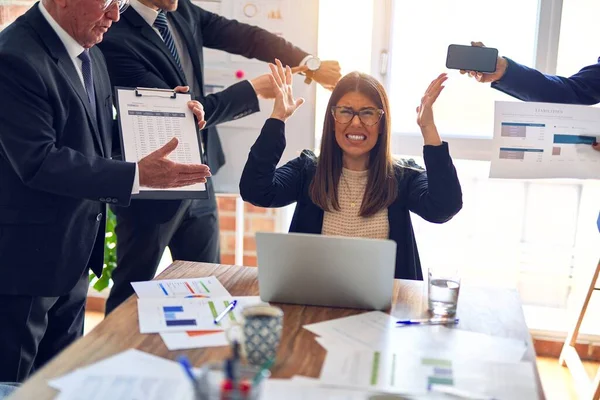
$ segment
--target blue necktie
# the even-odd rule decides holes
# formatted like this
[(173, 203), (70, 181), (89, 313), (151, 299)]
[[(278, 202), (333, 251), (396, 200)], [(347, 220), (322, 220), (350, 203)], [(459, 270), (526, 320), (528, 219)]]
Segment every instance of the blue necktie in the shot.
[(180, 59), (176, 48), (174, 40), (168, 26), (166, 13), (161, 10), (158, 15), (154, 23), (154, 25), (158, 30), (162, 37), (165, 44), (169, 50), (173, 57), (181, 72), (183, 72), (181, 65)]
[(95, 92), (94, 88), (92, 67), (91, 58), (89, 53), (89, 49), (85, 49), (78, 57), (82, 62), (82, 72), (84, 83), (85, 89), (87, 93), (88, 99), (95, 116), (96, 110)]

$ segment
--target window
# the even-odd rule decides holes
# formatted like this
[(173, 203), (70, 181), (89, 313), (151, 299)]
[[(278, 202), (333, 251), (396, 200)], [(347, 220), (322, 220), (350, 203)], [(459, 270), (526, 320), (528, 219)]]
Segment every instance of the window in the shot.
[(557, 74), (565, 76), (569, 76), (575, 73), (585, 66), (596, 63), (600, 54), (597, 49), (600, 49), (600, 36), (597, 35), (597, 18), (600, 13), (600, 2), (593, 0), (563, 0), (562, 9), (562, 15), (560, 29), (560, 38), (558, 47)]
[[(414, 133), (419, 131), (415, 119), (415, 109), (429, 83), (442, 72), (446, 71), (445, 63), (448, 44), (469, 44), (472, 40), (481, 41), (488, 46), (498, 48), (501, 54), (505, 54), (526, 65), (533, 66), (536, 41), (536, 23), (538, 12), (538, 0), (506, 0), (501, 4), (487, 0), (474, 3), (470, 1), (423, 0), (407, 2), (394, 2), (391, 39), (391, 65), (388, 85), (393, 115), (393, 129), (395, 133)], [(457, 71), (449, 71), (449, 78), (445, 90), (436, 103), (436, 121), (441, 132), (446, 136), (477, 137), (492, 137), (494, 100), (506, 100), (510, 97), (464, 76)]]
[[(319, 0), (318, 54), (325, 55), (327, 59), (337, 60), (342, 68), (342, 75), (354, 71), (358, 71), (367, 73), (371, 72), (371, 60), (372, 38), (374, 15), (374, 8), (379, 0), (328, 0)], [(317, 88), (315, 122), (315, 146), (317, 150), (320, 146), (324, 119), (331, 92), (319, 86)], [(342, 27), (344, 29), (333, 29), (333, 27)]]
[[(589, 271), (596, 266), (600, 241), (596, 226), (600, 193), (600, 182), (576, 180), (503, 180), (488, 178), (495, 100), (518, 101), (454, 71), (447, 71), (450, 78), (435, 107), (436, 122), (444, 140), (448, 141), (463, 188), (463, 210), (451, 221), (442, 225), (431, 224), (415, 216), (414, 225), (423, 266), (448, 262), (461, 268), (465, 281), (474, 284), (513, 287), (519, 290), (529, 322), (546, 330), (566, 330), (568, 321), (565, 311), (588, 283)], [(422, 164), (422, 141), (415, 119), (415, 108), (430, 81), (445, 70), (445, 58), (448, 44), (468, 44), (472, 40), (478, 40), (516, 61), (551, 74), (570, 75), (587, 65), (597, 62), (600, 40), (594, 30), (595, 18), (600, 12), (600, 3), (594, 0), (507, 0), (500, 6), (487, 0), (477, 3), (462, 1), (425, 0), (418, 2), (392, 2), (393, 8), (386, 23), (377, 21), (375, 26), (391, 26), (388, 39), (381, 47), (390, 51), (388, 73), (383, 76), (391, 100), (395, 153), (404, 154)]]

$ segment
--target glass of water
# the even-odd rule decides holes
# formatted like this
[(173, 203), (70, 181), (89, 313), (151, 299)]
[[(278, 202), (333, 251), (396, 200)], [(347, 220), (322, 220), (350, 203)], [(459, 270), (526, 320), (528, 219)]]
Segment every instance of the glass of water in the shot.
[(457, 269), (449, 268), (429, 268), (428, 277), (428, 306), (433, 316), (437, 317), (454, 316), (456, 313), (460, 287), (460, 278)]

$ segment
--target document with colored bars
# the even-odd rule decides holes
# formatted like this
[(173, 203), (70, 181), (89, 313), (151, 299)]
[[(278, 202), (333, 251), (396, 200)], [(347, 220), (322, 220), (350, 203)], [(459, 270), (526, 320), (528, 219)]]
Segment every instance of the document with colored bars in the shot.
[(580, 179), (600, 179), (600, 152), (594, 150), (592, 144), (600, 140), (600, 108), (586, 106), (528, 102), (495, 102), (495, 113), (493, 145), (490, 173), (490, 178), (541, 179), (563, 178)]

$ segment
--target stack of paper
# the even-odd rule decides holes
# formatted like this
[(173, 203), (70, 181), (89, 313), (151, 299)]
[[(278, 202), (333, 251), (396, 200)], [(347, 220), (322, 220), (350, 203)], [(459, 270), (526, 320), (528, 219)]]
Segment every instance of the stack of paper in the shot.
[[(241, 313), (244, 307), (261, 303), (260, 297), (232, 297), (215, 276), (204, 278), (150, 281), (131, 283), (138, 296), (138, 308), (140, 333), (160, 333), (162, 339), (169, 350), (224, 346), (229, 345), (224, 331), (237, 321), (241, 321)], [(214, 324), (214, 319), (234, 300), (238, 301), (236, 307), (218, 324)]]
[(148, 400), (159, 400), (167, 398), (171, 400), (193, 400), (193, 389), (181, 366), (178, 363), (132, 349), (89, 366), (77, 370), (62, 377), (49, 382), (50, 386), (62, 392), (57, 396), (58, 400), (102, 400), (106, 399), (127, 400), (143, 399)]
[(523, 341), (497, 337), (440, 326), (419, 326), (397, 327), (395, 318), (381, 312), (369, 312), (353, 316), (307, 325), (306, 329), (318, 335), (316, 339), (327, 351), (319, 382), (320, 386), (353, 388), (365, 391), (380, 391), (392, 393), (430, 396), (429, 389), (433, 385), (439, 385), (476, 394), (482, 398), (511, 399), (525, 399), (536, 398), (537, 394), (533, 364), (521, 361), (527, 346)]

